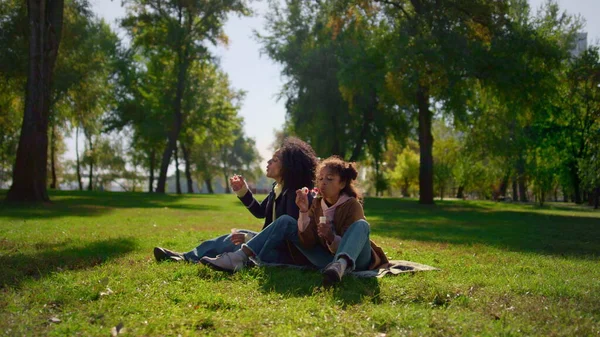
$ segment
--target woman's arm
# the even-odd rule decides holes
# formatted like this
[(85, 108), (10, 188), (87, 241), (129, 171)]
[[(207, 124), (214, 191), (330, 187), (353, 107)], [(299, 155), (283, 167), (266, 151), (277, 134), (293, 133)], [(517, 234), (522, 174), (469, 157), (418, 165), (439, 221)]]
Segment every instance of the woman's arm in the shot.
[(259, 203), (254, 197), (250, 190), (245, 186), (238, 191), (236, 191), (237, 196), (251, 213), (257, 218), (265, 218), (266, 215), (267, 205), (270, 199), (274, 198), (274, 193), (272, 190), (269, 194), (263, 201)]

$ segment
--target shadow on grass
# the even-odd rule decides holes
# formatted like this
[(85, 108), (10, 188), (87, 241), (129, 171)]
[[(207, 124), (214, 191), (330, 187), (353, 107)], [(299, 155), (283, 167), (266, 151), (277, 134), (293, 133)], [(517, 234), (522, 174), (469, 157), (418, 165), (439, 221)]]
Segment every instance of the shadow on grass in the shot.
[(22, 219), (74, 216), (99, 216), (110, 212), (114, 209), (131, 208), (168, 208), (184, 210), (216, 210), (220, 208), (214, 206), (184, 203), (180, 201), (198, 198), (206, 198), (206, 195), (182, 195), (156, 194), (137, 192), (110, 192), (88, 191), (52, 191), (50, 196), (51, 202), (43, 204), (29, 204), (9, 203), (5, 202), (6, 191), (0, 191), (0, 215)]
[[(303, 297), (312, 296), (321, 291), (328, 291), (322, 286), (323, 282), (322, 274), (318, 270), (308, 269), (300, 269), (280, 267), (260, 267), (264, 270), (259, 279), (260, 285), (263, 292), (276, 292), (288, 296)], [(371, 301), (376, 302), (379, 298), (380, 289), (377, 278), (357, 278), (349, 276), (345, 276), (341, 282), (332, 288), (334, 298), (342, 303), (342, 306), (357, 304), (366, 301)]]
[(513, 205), (457, 201), (441, 202), (434, 206), (420, 205), (414, 201), (408, 201), (400, 199), (368, 199), (365, 204), (365, 213), (372, 226), (372, 235), (402, 239), (467, 245), (474, 244), (484, 244), (504, 249), (562, 256), (570, 256), (588, 259), (596, 259), (600, 253), (600, 218), (590, 211), (588, 216), (579, 212), (573, 216), (542, 213), (539, 208), (527, 205)]
[(119, 238), (117, 239), (108, 239), (89, 243), (83, 246), (68, 247), (60, 248), (61, 246), (68, 246), (70, 242), (65, 242), (60, 245), (49, 245), (45, 243), (35, 244), (37, 251), (29, 253), (20, 253), (4, 255), (0, 255), (0, 288), (11, 287), (18, 287), (23, 280), (32, 279), (38, 280), (54, 272), (59, 272), (65, 270), (77, 270), (91, 268), (100, 264), (109, 259), (123, 255), (134, 250), (136, 245), (135, 241), (129, 238)]

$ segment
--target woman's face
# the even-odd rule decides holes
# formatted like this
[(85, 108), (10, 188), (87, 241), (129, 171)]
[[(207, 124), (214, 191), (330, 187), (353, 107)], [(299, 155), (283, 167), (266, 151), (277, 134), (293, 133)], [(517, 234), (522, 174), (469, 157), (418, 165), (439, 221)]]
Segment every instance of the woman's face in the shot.
[(341, 191), (346, 185), (346, 183), (342, 181), (340, 175), (329, 168), (325, 167), (318, 172), (317, 177), (317, 186), (319, 189), (319, 191), (326, 200), (337, 199)]
[(280, 150), (277, 150), (273, 155), (271, 159), (267, 162), (266, 176), (275, 180), (280, 183), (282, 179), (282, 161), (281, 154)]

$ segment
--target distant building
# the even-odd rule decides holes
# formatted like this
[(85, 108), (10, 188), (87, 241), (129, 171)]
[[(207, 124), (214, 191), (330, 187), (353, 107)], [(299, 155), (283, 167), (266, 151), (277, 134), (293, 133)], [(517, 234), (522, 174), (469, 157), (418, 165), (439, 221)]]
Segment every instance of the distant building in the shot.
[(577, 33), (574, 47), (571, 49), (571, 53), (572, 57), (576, 58), (580, 56), (586, 49), (587, 51), (587, 32), (580, 32), (582, 33)]

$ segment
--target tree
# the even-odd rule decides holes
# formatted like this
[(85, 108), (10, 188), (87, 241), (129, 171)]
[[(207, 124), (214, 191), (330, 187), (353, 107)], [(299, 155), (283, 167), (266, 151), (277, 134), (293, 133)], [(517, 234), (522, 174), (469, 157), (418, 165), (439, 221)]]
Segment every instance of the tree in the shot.
[(49, 201), (46, 185), (47, 173), (48, 128), (51, 87), (54, 67), (61, 39), (61, 33), (63, 18), (64, 0), (28, 0), (27, 6), (30, 25), (29, 42), (29, 62), (25, 103), (23, 120), (13, 175), (13, 183), (7, 195), (7, 201)]
[(175, 81), (171, 87), (172, 116), (168, 130), (168, 143), (163, 152), (158, 183), (156, 191), (160, 193), (165, 193), (166, 176), (171, 157), (177, 146), (178, 137), (182, 127), (182, 102), (190, 67), (193, 62), (208, 56), (204, 40), (216, 44), (217, 40), (226, 38), (222, 31), (222, 26), (227, 14), (234, 13), (245, 15), (249, 13), (244, 0), (207, 1), (188, 1), (130, 0), (125, 3), (130, 5), (128, 9), (129, 15), (123, 22), (123, 26), (128, 29), (133, 38), (133, 45), (138, 46), (143, 46), (148, 53), (161, 54), (174, 60), (171, 70)]

